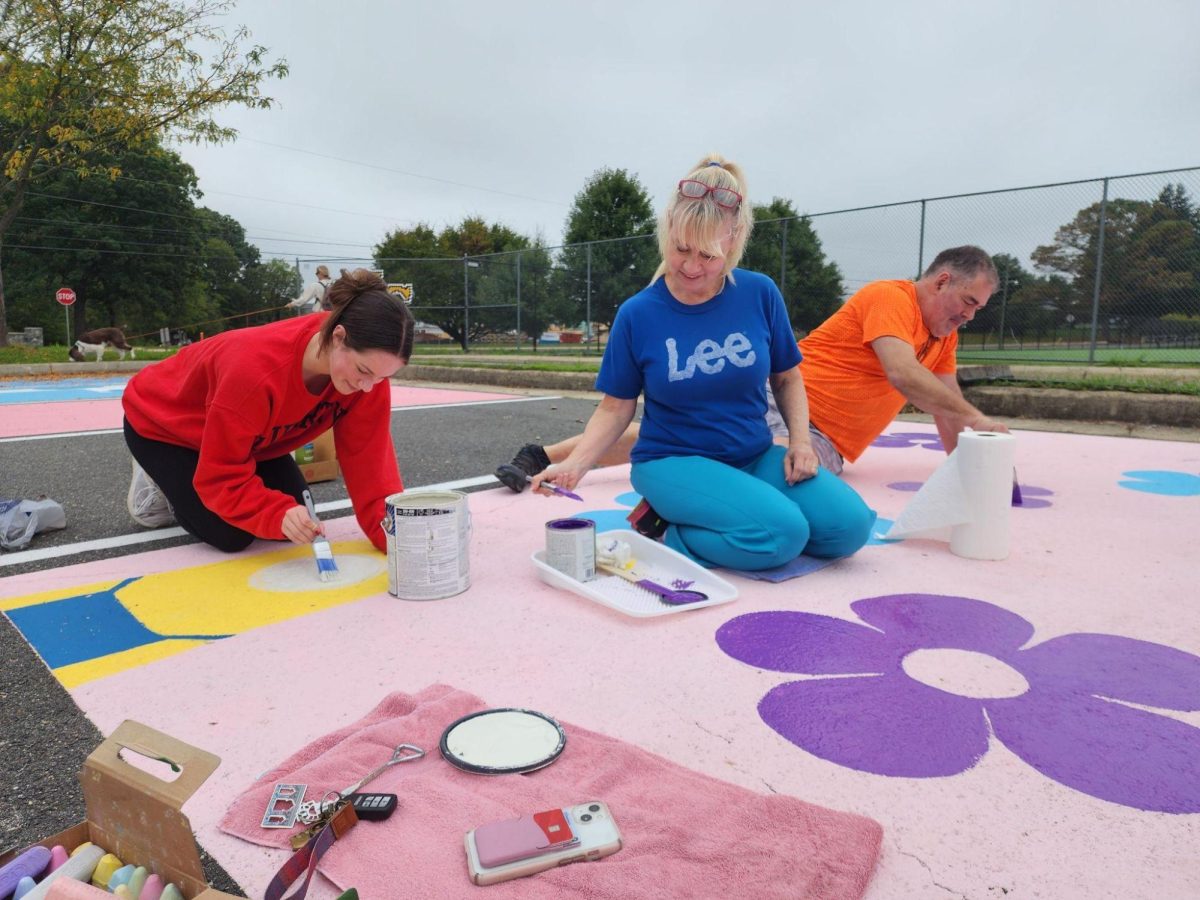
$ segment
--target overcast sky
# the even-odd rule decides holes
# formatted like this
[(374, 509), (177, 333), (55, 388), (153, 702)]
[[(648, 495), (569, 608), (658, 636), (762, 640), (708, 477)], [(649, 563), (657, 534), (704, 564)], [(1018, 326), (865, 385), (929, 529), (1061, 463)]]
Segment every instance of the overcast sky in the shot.
[[(279, 104), (271, 111), (224, 110), (218, 119), (240, 131), (236, 142), (178, 149), (198, 173), (204, 204), (236, 218), (265, 254), (300, 260), (306, 279), (317, 261), (367, 256), (389, 230), (424, 222), (437, 229), (474, 214), (557, 245), (573, 197), (597, 168), (626, 168), (646, 186), (658, 210), (674, 183), (707, 151), (716, 150), (744, 165), (753, 202), (786, 197), (802, 212), (813, 213), (947, 195), (1200, 165), (1200, 4), (1194, 0), (1023, 0), (994, 3), (794, 0), (724, 2), (632, 0), (535, 2), (239, 0), (229, 19), (290, 64), (291, 75), (265, 86)], [(926, 251), (954, 242), (1009, 243), (999, 221), (1039, 219), (1043, 243), (1080, 208), (1099, 199), (1099, 188), (1088, 186), (942, 205), (931, 219)], [(849, 263), (848, 278), (911, 274), (919, 213), (914, 209), (815, 221), (831, 255), (870, 254), (881, 271)], [(1025, 252), (1032, 246), (989, 246), (992, 252)], [(1160, 179), (1135, 185), (1154, 194)]]

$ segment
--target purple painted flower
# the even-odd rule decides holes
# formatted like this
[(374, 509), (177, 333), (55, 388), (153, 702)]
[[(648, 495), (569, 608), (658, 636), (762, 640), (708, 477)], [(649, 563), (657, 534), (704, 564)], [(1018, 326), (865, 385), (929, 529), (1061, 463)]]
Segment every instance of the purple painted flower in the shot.
[(759, 668), (810, 676), (773, 687), (758, 704), (762, 719), (785, 738), (820, 758), (861, 771), (900, 777), (934, 777), (958, 774), (971, 768), (987, 751), (991, 737), (1052, 780), (1092, 796), (1139, 809), (1176, 813), (1200, 813), (1200, 729), (1141, 707), (1181, 711), (1200, 711), (1200, 658), (1167, 646), (1114, 635), (1071, 633), (1029, 646), (1035, 628), (1023, 618), (989, 603), (963, 597), (922, 594), (897, 594), (858, 600), (850, 606), (865, 624), (803, 612), (762, 612), (733, 618), (717, 631), (717, 643), (728, 655)]
[(882, 434), (873, 441), (871, 446), (877, 447), (897, 449), (917, 446), (932, 450), (944, 452), (944, 447), (938, 435), (934, 434), (918, 432), (894, 432), (889, 434)]

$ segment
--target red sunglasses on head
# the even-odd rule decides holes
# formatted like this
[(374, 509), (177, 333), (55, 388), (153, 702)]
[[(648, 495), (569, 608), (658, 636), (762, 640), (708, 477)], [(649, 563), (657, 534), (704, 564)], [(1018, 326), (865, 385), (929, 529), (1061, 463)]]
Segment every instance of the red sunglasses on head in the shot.
[(690, 199), (701, 199), (711, 193), (715, 203), (722, 208), (733, 209), (739, 205), (743, 198), (738, 192), (728, 188), (712, 187), (694, 179), (683, 179), (678, 184), (678, 189), (681, 196)]

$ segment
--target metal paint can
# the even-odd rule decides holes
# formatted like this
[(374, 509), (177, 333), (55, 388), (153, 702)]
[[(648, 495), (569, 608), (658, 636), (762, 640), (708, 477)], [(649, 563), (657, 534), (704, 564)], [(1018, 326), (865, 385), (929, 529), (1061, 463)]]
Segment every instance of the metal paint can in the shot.
[(595, 524), (592, 520), (583, 518), (563, 518), (546, 522), (546, 546), (545, 557), (547, 565), (577, 581), (587, 581), (596, 575), (596, 557)]
[(455, 491), (416, 491), (390, 495), (385, 500), (385, 516), (382, 522), (387, 548), (388, 592), (399, 598), (413, 600), (442, 599), (465, 591), (470, 586), (469, 557), (470, 515), (466, 494)]

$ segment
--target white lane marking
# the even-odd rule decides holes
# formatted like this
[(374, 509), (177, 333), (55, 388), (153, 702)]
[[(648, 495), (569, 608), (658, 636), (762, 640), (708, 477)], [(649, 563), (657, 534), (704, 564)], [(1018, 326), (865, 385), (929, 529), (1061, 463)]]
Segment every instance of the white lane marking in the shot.
[[(171, 527), (52, 547), (0, 554), (0, 568), (49, 559), (55, 559), (83, 553), (156, 542), (185, 535), (185, 531), (179, 527)], [(500, 485), (492, 475), (486, 475), (429, 485), (407, 488), (406, 491), (421, 490), (454, 490), (489, 485)], [(351, 505), (349, 498), (316, 504), (317, 512), (348, 509)]]

